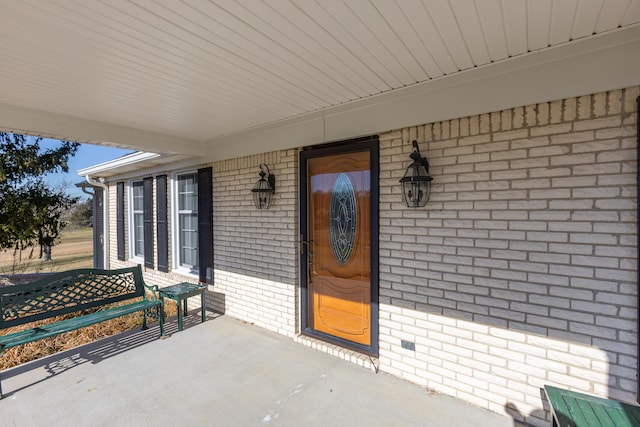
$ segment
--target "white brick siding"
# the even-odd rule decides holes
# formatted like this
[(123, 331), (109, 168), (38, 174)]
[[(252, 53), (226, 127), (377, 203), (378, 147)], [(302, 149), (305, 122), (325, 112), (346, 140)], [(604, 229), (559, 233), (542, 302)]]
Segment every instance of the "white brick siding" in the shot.
[[(295, 336), (297, 329), (298, 267), (297, 242), (298, 228), (297, 213), (298, 205), (297, 190), (298, 153), (297, 149), (258, 155), (214, 163), (213, 201), (214, 223), (214, 308), (219, 311), (291, 337)], [(265, 163), (276, 178), (276, 189), (272, 205), (269, 209), (257, 210), (253, 204), (251, 190), (259, 178), (259, 163)]]
[[(446, 393), (534, 425), (549, 425), (539, 390), (546, 383), (633, 402), (637, 389), (637, 368), (636, 125), (637, 87), (555, 101), (387, 132), (380, 135), (380, 238), (379, 357), (377, 361), (307, 337), (298, 337), (300, 320), (298, 248), (298, 150), (279, 151), (213, 163), (214, 261), (214, 285), (209, 287), (209, 307), (282, 334), (313, 347), (370, 368), (376, 368), (440, 392)], [(409, 209), (403, 205), (399, 182), (408, 164), (413, 138), (430, 161), (433, 180), (432, 198), (425, 209)], [(250, 190), (258, 179), (259, 163), (266, 163), (277, 180), (273, 207), (261, 211), (254, 209)], [(115, 184), (108, 192), (111, 222), (109, 232), (111, 269), (121, 265), (116, 256)], [(188, 278), (173, 273), (165, 274), (149, 269), (144, 273), (147, 282), (168, 285)], [(402, 347), (401, 340), (415, 342), (415, 352)]]
[[(381, 134), (380, 289), (380, 369), (499, 412), (507, 411), (521, 421), (546, 426), (539, 389), (546, 383), (631, 401), (635, 400), (637, 389), (637, 343), (636, 294), (637, 290), (635, 101), (638, 87), (510, 110)], [(404, 173), (413, 138), (417, 138), (422, 152), (429, 159), (434, 180), (431, 199), (425, 210), (404, 208), (398, 182)], [(401, 339), (416, 343), (415, 352), (400, 348)]]

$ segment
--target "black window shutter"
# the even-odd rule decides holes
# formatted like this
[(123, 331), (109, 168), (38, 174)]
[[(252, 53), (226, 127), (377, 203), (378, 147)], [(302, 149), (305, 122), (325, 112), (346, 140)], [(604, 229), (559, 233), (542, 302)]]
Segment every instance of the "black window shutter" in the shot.
[(154, 268), (153, 252), (154, 248), (153, 239), (153, 198), (152, 193), (153, 181), (152, 177), (143, 178), (143, 224), (144, 246), (144, 264), (146, 268)]
[(117, 190), (117, 204), (116, 211), (117, 223), (117, 256), (118, 260), (125, 260), (125, 224), (124, 217), (125, 219), (124, 206), (124, 182), (118, 182), (116, 186)]
[(156, 177), (156, 203), (157, 243), (158, 248), (157, 261), (157, 267), (159, 271), (165, 272), (169, 272), (168, 263), (168, 231), (167, 192), (167, 175), (160, 175)]
[(204, 168), (198, 170), (198, 237), (199, 259), (199, 281), (205, 283), (212, 283), (213, 270), (213, 244), (212, 221), (212, 167)]

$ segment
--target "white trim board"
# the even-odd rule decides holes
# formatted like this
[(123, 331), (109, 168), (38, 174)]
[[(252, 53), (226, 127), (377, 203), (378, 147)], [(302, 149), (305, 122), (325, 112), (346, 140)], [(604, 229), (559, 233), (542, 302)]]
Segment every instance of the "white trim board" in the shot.
[(286, 149), (358, 137), (417, 125), (501, 110), (522, 106), (634, 86), (640, 83), (640, 26), (634, 26), (496, 63), (358, 101), (209, 141), (206, 159), (211, 162), (276, 150)]

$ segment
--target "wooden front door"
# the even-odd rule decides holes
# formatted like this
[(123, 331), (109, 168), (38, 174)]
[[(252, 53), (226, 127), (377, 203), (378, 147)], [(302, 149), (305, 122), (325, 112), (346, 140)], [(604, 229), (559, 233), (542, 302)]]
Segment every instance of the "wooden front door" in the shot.
[[(377, 214), (374, 236), (376, 245), (372, 245), (372, 211), (377, 212), (377, 185), (373, 185), (372, 167), (372, 150), (359, 148), (359, 143), (332, 154), (331, 149), (303, 154), (306, 183), (305, 211), (306, 217), (303, 258), (306, 268), (306, 330), (329, 340), (371, 353), (377, 352), (377, 322), (372, 321), (372, 303), (377, 302), (377, 277), (372, 281), (372, 270), (377, 276), (377, 268), (372, 268), (372, 246), (377, 255)], [(372, 186), (376, 191), (373, 195)]]

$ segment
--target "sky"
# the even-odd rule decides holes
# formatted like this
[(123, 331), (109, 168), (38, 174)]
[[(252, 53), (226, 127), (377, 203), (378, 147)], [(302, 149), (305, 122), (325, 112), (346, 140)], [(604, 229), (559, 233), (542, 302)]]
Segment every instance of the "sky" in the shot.
[[(84, 181), (83, 177), (78, 176), (77, 171), (92, 166), (117, 158), (133, 151), (109, 147), (89, 144), (81, 144), (75, 155), (69, 159), (69, 171), (66, 173), (61, 172), (44, 175), (44, 181), (48, 184), (57, 187), (61, 185), (65, 185), (67, 193), (74, 197), (80, 197), (83, 201), (89, 198), (88, 194), (83, 193), (81, 189), (76, 187), (75, 184)], [(49, 139), (43, 139), (40, 144), (42, 149), (53, 148), (60, 145), (60, 141)]]

